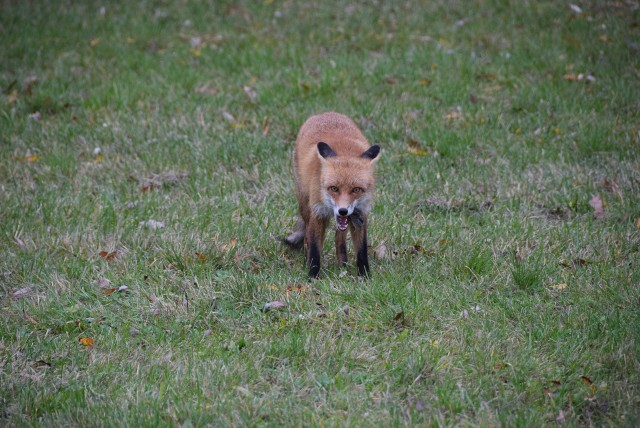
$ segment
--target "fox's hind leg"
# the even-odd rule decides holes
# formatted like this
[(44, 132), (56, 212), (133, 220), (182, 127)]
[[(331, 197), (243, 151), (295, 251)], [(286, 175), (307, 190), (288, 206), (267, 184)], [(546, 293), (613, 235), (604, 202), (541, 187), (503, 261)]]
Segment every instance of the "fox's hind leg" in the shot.
[(300, 217), (297, 222), (294, 232), (289, 235), (283, 239), (284, 243), (293, 249), (299, 250), (303, 247), (306, 231), (306, 226), (304, 220)]

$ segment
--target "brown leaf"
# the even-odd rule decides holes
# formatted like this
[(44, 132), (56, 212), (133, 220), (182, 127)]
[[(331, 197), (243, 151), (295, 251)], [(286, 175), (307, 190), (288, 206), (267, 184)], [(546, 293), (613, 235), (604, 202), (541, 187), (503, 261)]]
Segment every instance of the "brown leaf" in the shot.
[(108, 288), (110, 289), (106, 289), (102, 292), (107, 296), (119, 290), (116, 288)]
[(476, 74), (476, 79), (481, 80), (494, 80), (496, 77), (496, 75), (492, 73), (480, 73)]
[(206, 262), (207, 258), (206, 256), (199, 252), (195, 252), (195, 255), (198, 257), (199, 261), (203, 263)]
[(398, 313), (397, 313), (394, 318), (394, 321), (398, 322), (399, 321), (403, 321), (405, 316), (403, 311), (402, 311)]
[(595, 218), (599, 218), (603, 217), (604, 213), (604, 209), (603, 202), (599, 195), (593, 195), (589, 203), (590, 206), (594, 208), (594, 213), (593, 213)]
[(286, 294), (288, 295), (293, 292), (295, 292), (301, 294), (306, 292), (310, 290), (310, 287), (307, 285), (288, 285), (286, 289)]
[(217, 93), (217, 89), (213, 87), (207, 83), (207, 84), (202, 85), (195, 88), (195, 92), (199, 94), (203, 94), (211, 96), (215, 96)]
[(592, 393), (595, 393), (596, 391), (596, 387), (592, 380), (585, 376), (581, 376), (580, 378), (584, 383), (588, 385)]
[(636, 225), (639, 230), (640, 228), (640, 216), (637, 220)]
[(266, 137), (268, 135), (270, 127), (270, 122), (269, 124), (270, 119), (268, 115), (264, 120), (263, 123), (262, 131), (262, 135)]
[(117, 256), (117, 252), (116, 251), (108, 252), (104, 251), (100, 251), (99, 256), (101, 256), (99, 257), (109, 262), (113, 261), (116, 257)]
[(79, 342), (83, 345), (88, 348), (92, 348), (94, 345), (94, 339), (90, 337), (83, 337), (79, 339)]
[(23, 311), (23, 316), (31, 323), (35, 325), (37, 325), (39, 324), (29, 313), (24, 310)]
[(18, 92), (17, 90), (13, 90), (7, 97), (7, 104), (12, 104), (16, 102), (18, 98)]
[(456, 109), (449, 112), (441, 117), (445, 120), (453, 121), (458, 120), (462, 117), (462, 112), (458, 109)]

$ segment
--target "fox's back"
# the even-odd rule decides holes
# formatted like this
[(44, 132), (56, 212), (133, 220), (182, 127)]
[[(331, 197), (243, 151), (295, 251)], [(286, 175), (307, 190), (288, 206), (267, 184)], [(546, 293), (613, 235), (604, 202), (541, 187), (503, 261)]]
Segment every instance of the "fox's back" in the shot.
[(316, 158), (316, 147), (318, 142), (325, 142), (333, 149), (338, 156), (358, 156), (370, 146), (366, 138), (353, 121), (348, 117), (339, 113), (333, 112), (328, 112), (312, 116), (302, 125), (297, 138), (296, 147), (296, 152), (303, 158)]

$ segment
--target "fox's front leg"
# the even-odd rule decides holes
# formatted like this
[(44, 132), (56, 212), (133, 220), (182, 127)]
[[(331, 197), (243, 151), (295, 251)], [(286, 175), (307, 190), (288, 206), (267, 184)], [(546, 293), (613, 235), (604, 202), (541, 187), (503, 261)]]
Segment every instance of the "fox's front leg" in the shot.
[(347, 250), (347, 233), (345, 229), (345, 231), (341, 231), (337, 229), (336, 231), (335, 240), (336, 251), (337, 257), (339, 264), (343, 266), (347, 265), (348, 261)]
[(364, 277), (368, 277), (369, 273), (368, 251), (367, 236), (367, 216), (359, 212), (352, 215), (352, 220), (350, 224), (350, 230), (352, 238), (354, 250), (356, 257), (356, 263), (358, 270), (358, 275)]
[(307, 224), (305, 242), (306, 240), (307, 247), (306, 258), (309, 269), (309, 275), (312, 279), (318, 277), (321, 265), (321, 256), (326, 227), (327, 223), (326, 219), (321, 219), (312, 216)]

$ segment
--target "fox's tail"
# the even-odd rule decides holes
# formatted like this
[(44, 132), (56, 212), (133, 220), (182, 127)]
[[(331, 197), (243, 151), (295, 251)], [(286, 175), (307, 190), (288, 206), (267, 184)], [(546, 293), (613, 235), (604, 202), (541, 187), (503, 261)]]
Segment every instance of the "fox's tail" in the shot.
[(299, 218), (297, 222), (295, 230), (290, 235), (283, 239), (283, 242), (288, 246), (293, 249), (300, 249), (303, 247), (306, 230), (306, 226), (303, 219)]

